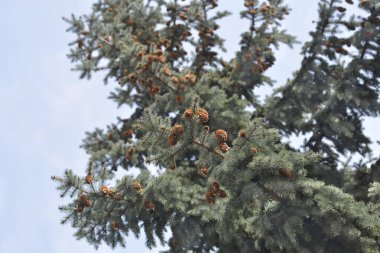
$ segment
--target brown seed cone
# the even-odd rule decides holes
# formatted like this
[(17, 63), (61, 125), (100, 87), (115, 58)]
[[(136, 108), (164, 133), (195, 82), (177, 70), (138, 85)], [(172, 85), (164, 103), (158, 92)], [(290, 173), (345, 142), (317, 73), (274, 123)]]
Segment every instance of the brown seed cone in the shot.
[(172, 80), (173, 83), (178, 83), (178, 78), (176, 76), (172, 76), (171, 80)]
[(208, 168), (206, 167), (201, 167), (199, 170), (199, 174), (202, 176), (206, 177), (208, 174)]
[(129, 75), (127, 76), (129, 80), (133, 83), (135, 83), (136, 82), (138, 77), (136, 73), (129, 73), (131, 74), (127, 74)]
[(215, 181), (211, 184), (211, 185), (210, 189), (213, 194), (215, 194), (219, 191), (220, 187), (219, 183)]
[(159, 56), (163, 54), (162, 50), (158, 49), (160, 50), (158, 50), (153, 53)]
[(185, 16), (183, 13), (180, 13), (179, 16), (179, 18), (185, 21), (186, 20), (187, 20), (186, 14)]
[(83, 40), (82, 39), (78, 39), (77, 42), (79, 48), (82, 48), (84, 44)]
[(91, 205), (91, 201), (87, 199), (86, 200), (83, 205), (86, 207), (90, 207)]
[(251, 150), (253, 154), (257, 154), (258, 150), (257, 151), (257, 147), (252, 147)]
[(155, 208), (155, 204), (149, 201), (145, 200), (144, 203), (144, 207), (149, 210), (154, 210)]
[(114, 194), (115, 193), (113, 189), (109, 188), (108, 191), (108, 195), (110, 195), (112, 197)]
[(218, 197), (223, 198), (225, 198), (227, 195), (225, 191), (221, 189), (219, 189), (217, 193)]
[(244, 4), (245, 7), (249, 7), (254, 6), (254, 2), (252, 1), (245, 1)]
[(366, 0), (361, 0), (359, 4), (359, 6), (364, 6), (365, 5), (370, 1)]
[(284, 176), (290, 178), (288, 177), (292, 177), (292, 170), (288, 169), (280, 169), (279, 172)]
[(157, 61), (161, 63), (166, 63), (167, 62), (167, 58), (163, 55), (161, 55), (157, 57)]
[(179, 81), (180, 83), (184, 83), (186, 80), (184, 76), (179, 76)]
[(239, 136), (243, 138), (247, 137), (246, 136), (246, 132), (243, 130), (242, 129), (239, 133)]
[(346, 49), (342, 48), (336, 48), (335, 50), (336, 52), (341, 54), (346, 55), (348, 54), (348, 51)]
[(227, 143), (220, 143), (219, 145), (219, 149), (224, 153), (226, 153), (229, 149), (230, 148)]
[(127, 25), (132, 26), (136, 25), (136, 21), (132, 19), (128, 19), (127, 24)]
[(121, 196), (122, 197), (120, 193), (118, 192), (113, 195), (113, 199), (117, 201), (121, 200)]
[(190, 73), (184, 75), (185, 81), (186, 82), (190, 82), (191, 84), (195, 84), (196, 82), (196, 76), (194, 74)]
[(351, 23), (347, 23), (346, 21), (345, 25), (347, 28), (347, 29), (351, 30), (355, 30), (355, 25)]
[(128, 161), (131, 160), (132, 157), (134, 153), (135, 149), (136, 148), (132, 147), (128, 149), (125, 155), (125, 159)]
[(191, 109), (187, 109), (186, 111), (185, 109), (184, 115), (183, 113), (184, 118), (191, 119), (193, 116), (193, 110)]
[(123, 135), (126, 137), (132, 136), (134, 132), (133, 131), (132, 129), (129, 129), (125, 131), (124, 130)]
[(115, 231), (119, 230), (119, 224), (117, 222), (113, 221), (112, 221), (111, 225), (111, 229)]
[(162, 70), (163, 72), (166, 76), (171, 76), (172, 74), (169, 68), (165, 66), (165, 68), (164, 66)]
[(215, 134), (216, 138), (220, 140), (222, 142), (226, 142), (228, 137), (227, 133), (226, 131), (222, 129), (217, 129), (219, 130), (216, 130)]
[(83, 212), (84, 208), (84, 206), (80, 205), (79, 205), (76, 210), (79, 214), (80, 213)]
[(142, 58), (146, 53), (146, 51), (142, 50), (138, 52), (137, 52), (136, 56), (140, 58)]
[(87, 184), (91, 184), (93, 181), (93, 176), (89, 174), (89, 176), (88, 174), (85, 178), (85, 180)]
[(176, 97), (176, 101), (179, 103), (182, 103), (184, 99), (184, 96), (180, 95)]
[(170, 134), (168, 138), (168, 142), (170, 146), (174, 146), (176, 145), (178, 141), (178, 137), (174, 134), (172, 134), (174, 133)]
[(153, 85), (151, 89), (152, 94), (154, 95), (160, 92), (160, 87), (156, 85)]
[(172, 237), (172, 238), (169, 239), (169, 246), (173, 248), (177, 247), (176, 246), (176, 239)]
[(209, 120), (209, 116), (208, 112), (204, 109), (202, 108), (198, 108), (200, 109), (197, 109), (196, 113), (200, 120), (204, 123), (208, 121)]
[(338, 5), (337, 10), (342, 13), (346, 11), (346, 8), (339, 6)]
[(215, 197), (213, 193), (209, 191), (207, 193), (206, 191), (205, 198), (206, 202), (211, 205), (211, 204), (215, 204)]
[(171, 170), (175, 170), (176, 168), (176, 163), (174, 162), (170, 164), (169, 163), (169, 167)]
[(79, 201), (82, 205), (83, 204), (87, 201), (87, 197), (84, 195), (80, 195), (79, 197)]
[(109, 191), (109, 188), (108, 187), (103, 185), (102, 187), (101, 185), (101, 191), (103, 194), (108, 195)]
[(142, 187), (141, 186), (140, 182), (138, 181), (134, 181), (133, 183), (133, 187), (136, 191), (140, 191)]
[(183, 134), (184, 132), (184, 127), (181, 125), (177, 124), (173, 126), (172, 130), (172, 134), (176, 135), (174, 136), (179, 136)]

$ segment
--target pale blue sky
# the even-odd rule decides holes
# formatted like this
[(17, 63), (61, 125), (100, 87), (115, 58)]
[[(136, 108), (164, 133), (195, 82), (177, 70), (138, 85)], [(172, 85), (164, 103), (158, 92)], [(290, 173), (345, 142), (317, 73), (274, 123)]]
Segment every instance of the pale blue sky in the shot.
[[(60, 17), (72, 14), (81, 14), (88, 13), (93, 1), (87, 0), (78, 1), (72, 0), (59, 1), (47, 0), (2, 0), (0, 20), (2, 31), (0, 46), (2, 53), (0, 60), (0, 159), (2, 172), (0, 176), (0, 253), (36, 253), (97, 252), (85, 240), (78, 241), (71, 235), (75, 232), (69, 225), (61, 226), (59, 222), (63, 215), (56, 208), (63, 202), (50, 179), (50, 175), (62, 175), (64, 168), (71, 168), (83, 175), (87, 162), (87, 157), (83, 150), (79, 148), (85, 132), (115, 122), (116, 116), (125, 116), (129, 113), (126, 107), (117, 110), (116, 105), (105, 98), (114, 85), (103, 86), (102, 75), (96, 75), (90, 81), (78, 79), (78, 73), (69, 71), (72, 66), (65, 56), (68, 51), (68, 44), (75, 37), (65, 32), (67, 26)], [(308, 39), (308, 31), (313, 28), (312, 19), (316, 17), (317, 0), (288, 0), (293, 10), (284, 23), (285, 28), (303, 42)], [(248, 26), (239, 21), (238, 13), (244, 1), (220, 0), (220, 7), (230, 10), (235, 15), (225, 19), (221, 24), (220, 35), (226, 39), (226, 48), (231, 51), (226, 56), (231, 57), (233, 52), (238, 49), (239, 33)], [(276, 65), (268, 73), (282, 84), (299, 66), (300, 58), (299, 54), (300, 46), (296, 46), (293, 50), (281, 46)], [(106, 246), (100, 247), (99, 252), (159, 252), (157, 249), (150, 251), (144, 247), (144, 238), (137, 240), (132, 237), (127, 240), (127, 248), (112, 250)], [(365, 127), (368, 133), (379, 140), (379, 135), (375, 130), (380, 120), (366, 121)], [(269, 89), (262, 89), (262, 93), (267, 93)]]

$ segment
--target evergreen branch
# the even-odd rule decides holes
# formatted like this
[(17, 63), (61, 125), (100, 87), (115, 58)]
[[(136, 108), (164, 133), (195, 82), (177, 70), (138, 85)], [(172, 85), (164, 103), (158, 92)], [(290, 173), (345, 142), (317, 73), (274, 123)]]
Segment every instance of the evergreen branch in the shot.
[(332, 17), (333, 13), (333, 4), (337, 1), (335, 0), (330, 0), (329, 6), (327, 12), (325, 9), (324, 18), (320, 21), (321, 23), (320, 29), (317, 28), (317, 30), (314, 36), (314, 38), (308, 50), (309, 54), (311, 51), (312, 55), (308, 56), (303, 59), (301, 64), (301, 68), (288, 86), (292, 86), (298, 83), (302, 77), (304, 77), (306, 71), (310, 68), (310, 63), (311, 65), (314, 61), (315, 57), (317, 56), (318, 52), (315, 48), (320, 45), (318, 38), (320, 38), (324, 34), (326, 29), (329, 24), (329, 19)]
[(218, 156), (222, 158), (223, 159), (226, 157), (213, 149), (207, 146), (202, 143), (199, 142), (194, 139), (193, 141), (192, 139), (192, 143), (204, 148), (205, 149)]

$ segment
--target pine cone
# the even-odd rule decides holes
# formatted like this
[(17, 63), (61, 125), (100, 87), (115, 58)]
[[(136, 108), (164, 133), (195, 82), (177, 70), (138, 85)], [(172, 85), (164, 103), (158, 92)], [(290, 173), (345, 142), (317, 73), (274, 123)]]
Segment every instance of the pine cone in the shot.
[(80, 195), (79, 198), (79, 202), (83, 204), (87, 201), (87, 197), (84, 195)]
[(226, 153), (229, 149), (230, 148), (227, 143), (220, 143), (219, 145), (219, 149), (224, 153)]
[(129, 137), (133, 135), (133, 133), (134, 133), (132, 129), (129, 129), (125, 131), (124, 130), (123, 134), (125, 137)]
[(246, 132), (243, 130), (242, 129), (239, 133), (239, 136), (243, 138), (247, 137), (246, 136)]
[(90, 207), (91, 205), (91, 201), (87, 199), (86, 200), (83, 205), (86, 207)]
[(208, 168), (206, 167), (201, 167), (199, 170), (199, 174), (205, 177), (208, 175)]
[(211, 192), (214, 194), (218, 193), (218, 192), (220, 188), (220, 187), (219, 183), (214, 181), (211, 185), (210, 189), (211, 187)]
[(213, 193), (209, 191), (210, 192), (206, 192), (205, 197), (206, 202), (211, 205), (211, 204), (215, 204), (215, 197)]
[(131, 160), (132, 157), (135, 150), (135, 149), (136, 148), (132, 147), (128, 149), (125, 155), (125, 159), (128, 161)]
[(280, 169), (279, 172), (284, 176), (290, 178), (288, 177), (292, 177), (292, 170), (288, 169)]
[(184, 115), (183, 113), (184, 118), (191, 119), (193, 116), (193, 110), (191, 109), (187, 109), (186, 111), (185, 109)]
[(226, 142), (228, 137), (227, 133), (226, 131), (222, 129), (217, 129), (219, 130), (216, 130), (215, 134), (216, 138), (220, 140), (222, 142)]
[(176, 97), (176, 102), (181, 103), (183, 102), (184, 98), (184, 96), (180, 95)]
[(136, 191), (140, 191), (142, 187), (141, 186), (140, 182), (138, 181), (134, 181), (133, 183), (133, 187)]
[(115, 231), (119, 230), (119, 224), (117, 222), (113, 221), (112, 221), (111, 225), (111, 229)]
[(183, 134), (184, 132), (184, 127), (182, 125), (176, 124), (178, 125), (174, 125), (174, 127), (172, 129), (172, 134), (173, 134), (178, 137), (179, 136)]
[(209, 116), (207, 111), (205, 109), (201, 108), (199, 108), (196, 112), (196, 113), (200, 120), (204, 123), (208, 121), (209, 120)]
[(109, 188), (108, 187), (103, 185), (101, 188), (101, 192), (105, 195), (108, 195), (109, 191)]
[(252, 1), (245, 1), (244, 4), (245, 7), (249, 7), (254, 6), (254, 2)]
[(172, 76), (172, 79), (171, 79), (173, 83), (178, 83), (178, 78), (176, 76)]
[(168, 142), (170, 146), (174, 146), (176, 145), (178, 141), (178, 137), (174, 134), (170, 134), (168, 138)]
[(155, 208), (155, 204), (149, 201), (145, 200), (144, 203), (144, 207), (149, 210), (154, 210)]
[(169, 68), (165, 66), (164, 68), (163, 66), (163, 73), (167, 76), (171, 76), (172, 74)]
[(91, 184), (93, 181), (93, 176), (89, 174), (89, 176), (88, 174), (85, 178), (85, 180), (87, 184)]
[(339, 6), (338, 5), (337, 10), (342, 13), (346, 11), (346, 8)]
[(225, 191), (221, 189), (219, 189), (217, 193), (217, 195), (221, 198), (225, 198), (227, 195)]
[(117, 201), (121, 200), (121, 196), (122, 197), (120, 193), (118, 192), (114, 194), (113, 197), (114, 200)]

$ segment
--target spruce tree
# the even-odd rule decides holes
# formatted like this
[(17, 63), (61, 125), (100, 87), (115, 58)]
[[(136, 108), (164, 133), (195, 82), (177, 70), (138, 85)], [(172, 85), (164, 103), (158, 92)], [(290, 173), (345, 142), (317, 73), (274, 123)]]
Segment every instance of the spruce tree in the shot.
[[(62, 177), (53, 176), (63, 197), (69, 195), (72, 201), (59, 208), (66, 214), (62, 222), (77, 228), (76, 238), (84, 238), (97, 248), (102, 242), (111, 246), (124, 245), (124, 237), (132, 233), (138, 236), (143, 228), (146, 235), (146, 246), (153, 249), (158, 242), (168, 246), (170, 252), (380, 252), (380, 159), (373, 156), (370, 146), (371, 140), (363, 131), (362, 123), (365, 117), (379, 115), (380, 47), (380, 3), (376, 0), (319, 0), (319, 15), (311, 41), (304, 44), (302, 65), (290, 80), (261, 103), (255, 88), (274, 83), (265, 73), (276, 61), (275, 50), (281, 44), (291, 46), (298, 41), (281, 28), (281, 23), (290, 10), (282, 0), (246, 0), (240, 16), (250, 22), (250, 28), (241, 35), (240, 48), (232, 60), (226, 61), (218, 54), (218, 50), (225, 51), (223, 40), (217, 33), (219, 20), (229, 15), (228, 11), (218, 10), (217, 0), (98, 0), (88, 16), (65, 18), (77, 39), (72, 43), (69, 57), (75, 64), (81, 78), (90, 78), (93, 72), (105, 71), (105, 82), (116, 81), (117, 86), (110, 96), (119, 106), (128, 105), (133, 111), (131, 116), (118, 118), (116, 123), (87, 133), (82, 146), (90, 156), (86, 175), (77, 175), (67, 169)], [(304, 145), (295, 148), (283, 140), (292, 134), (305, 136)], [(138, 169), (137, 176), (115, 177), (115, 171)], [(347, 17), (346, 11), (356, 3), (364, 14)], [(358, 162), (345, 161), (358, 153), (363, 158)], [(163, 236), (166, 231), (172, 232), (168, 242)], [(156, 165), (158, 175), (153, 174), (150, 164)]]

